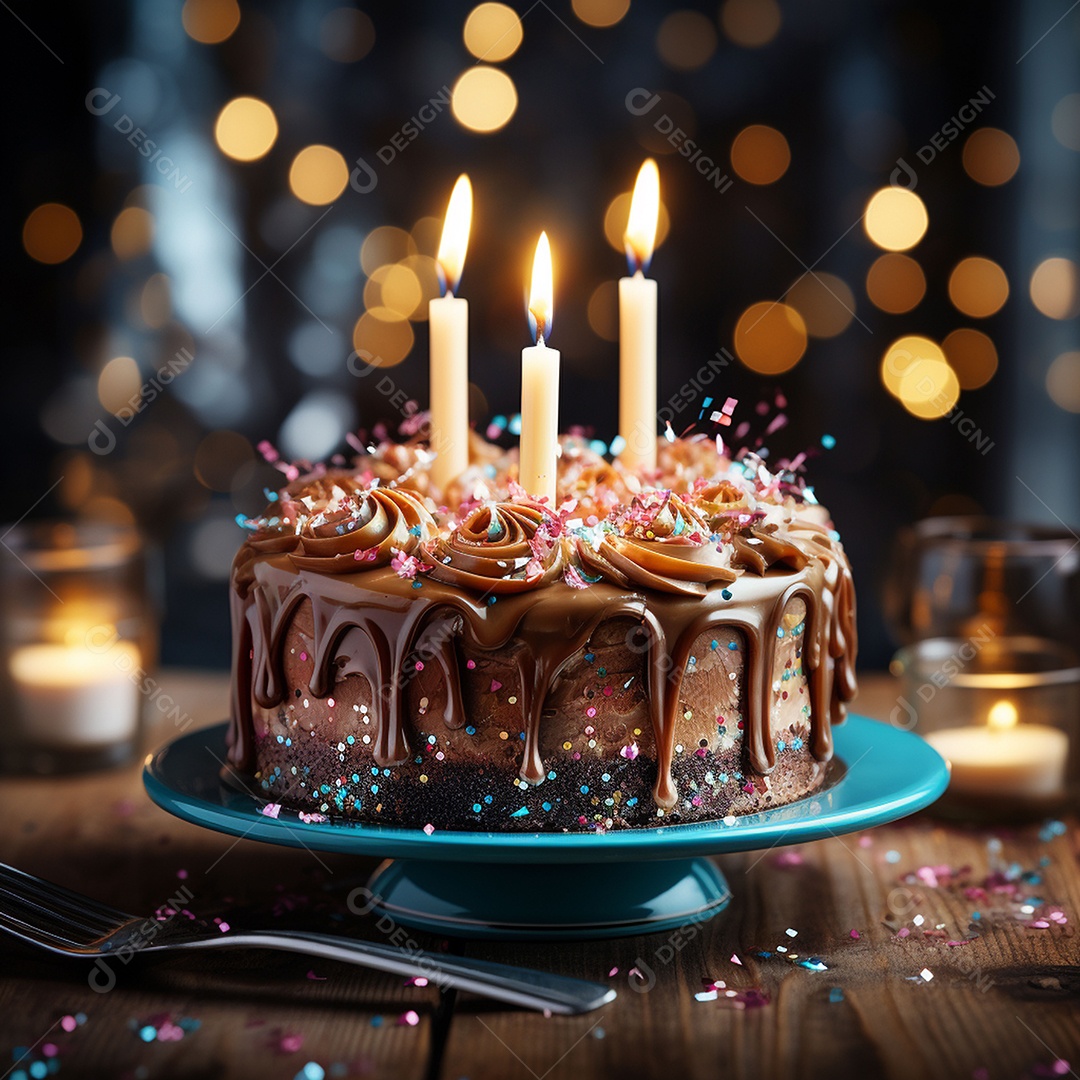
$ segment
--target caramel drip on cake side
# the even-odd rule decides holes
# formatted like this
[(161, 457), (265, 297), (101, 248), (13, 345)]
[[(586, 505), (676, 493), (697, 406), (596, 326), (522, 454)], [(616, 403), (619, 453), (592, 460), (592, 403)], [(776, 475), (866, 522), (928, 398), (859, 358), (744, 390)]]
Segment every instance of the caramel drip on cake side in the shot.
[(547, 775), (539, 750), (544, 700), (568, 664), (584, 649), (600, 623), (625, 615), (640, 623), (647, 676), (647, 697), (658, 762), (654, 799), (661, 809), (674, 806), (679, 796), (671, 773), (682, 680), (695, 642), (704, 631), (722, 625), (739, 627), (746, 639), (744, 732), (748, 767), (766, 775), (777, 763), (770, 716), (776, 700), (773, 675), (777, 642), (790, 601), (800, 597), (807, 607), (805, 655), (811, 701), (811, 751), (821, 761), (832, 755), (831, 724), (844, 718), (844, 703), (854, 695), (855, 613), (853, 583), (845, 555), (826, 530), (812, 523), (795, 521), (784, 530), (782, 539), (807, 555), (803, 569), (741, 575), (724, 588), (712, 585), (703, 596), (686, 596), (631, 590), (601, 582), (577, 590), (558, 581), (529, 591), (499, 596), (495, 603), (429, 578), (418, 589), (388, 568), (332, 575), (297, 568), (286, 556), (267, 552), (236, 560), (232, 605), (235, 644), (230, 759), (240, 766), (250, 763), (253, 736), (252, 697), (262, 708), (275, 708), (285, 700), (284, 640), (292, 615), (305, 599), (311, 603), (314, 630), (311, 693), (321, 698), (331, 694), (335, 678), (358, 673), (368, 681), (373, 698), (376, 728), (373, 758), (380, 767), (401, 763), (409, 757), (404, 694), (406, 663), (425, 630), (435, 633), (434, 659), (446, 680), (447, 698), (443, 719), (449, 728), (465, 723), (457, 639), (473, 650), (500, 651), (515, 641), (524, 734), (520, 778), (536, 785)]

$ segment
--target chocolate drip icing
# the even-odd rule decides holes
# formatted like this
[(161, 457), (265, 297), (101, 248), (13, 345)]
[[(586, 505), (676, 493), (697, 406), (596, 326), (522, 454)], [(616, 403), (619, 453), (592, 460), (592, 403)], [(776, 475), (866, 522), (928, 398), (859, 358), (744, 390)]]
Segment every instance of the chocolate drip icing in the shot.
[(495, 651), (513, 648), (521, 684), (519, 694), (525, 736), (519, 776), (528, 784), (541, 784), (546, 774), (539, 747), (545, 700), (564, 669), (585, 648), (599, 624), (626, 615), (638, 623), (647, 672), (647, 699), (659, 768), (653, 796), (659, 808), (671, 808), (678, 799), (672, 769), (682, 679), (696, 641), (703, 632), (722, 625), (739, 627), (746, 639), (744, 731), (747, 768), (764, 775), (777, 763), (771, 716), (775, 696), (773, 684), (777, 640), (789, 629), (791, 603), (800, 598), (806, 606), (804, 654), (811, 700), (811, 751), (821, 761), (832, 755), (831, 724), (844, 718), (844, 703), (854, 695), (855, 611), (852, 578), (844, 553), (824, 528), (797, 520), (769, 537), (767, 550), (777, 561), (758, 576), (748, 573), (704, 587), (702, 594), (681, 595), (601, 582), (575, 589), (559, 580), (523, 592), (502, 594), (495, 603), (446, 582), (425, 578), (419, 588), (387, 567), (344, 574), (316, 573), (297, 568), (287, 553), (244, 550), (235, 563), (232, 601), (234, 636), (231, 760), (241, 767), (251, 764), (253, 728), (252, 700), (267, 710), (283, 705), (287, 689), (284, 671), (284, 636), (299, 604), (310, 602), (313, 623), (311, 694), (322, 698), (331, 693), (335, 681), (359, 673), (370, 684), (376, 730), (372, 756), (380, 767), (402, 762), (409, 754), (404, 708), (408, 660), (423, 635), (429, 632), (447, 690), (443, 719), (452, 728), (465, 722), (457, 639), (472, 650)]

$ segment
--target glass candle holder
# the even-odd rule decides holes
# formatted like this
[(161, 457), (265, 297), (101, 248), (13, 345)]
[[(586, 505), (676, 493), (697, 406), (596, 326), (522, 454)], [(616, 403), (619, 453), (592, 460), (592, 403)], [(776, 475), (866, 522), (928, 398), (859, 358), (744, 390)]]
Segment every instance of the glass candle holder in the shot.
[(135, 529), (108, 525), (49, 523), (16, 526), (7, 533), (0, 561), (0, 679), (6, 705), (0, 725), (0, 767), (9, 772), (58, 773), (90, 770), (128, 762), (140, 754), (144, 698), (142, 690), (156, 655), (156, 628), (149, 609), (144, 548)]
[(978, 517), (940, 517), (923, 520), (901, 534), (891, 560), (885, 595), (885, 607), (891, 630), (900, 645), (933, 638), (970, 638), (989, 631), (998, 636), (1034, 636), (1060, 642), (1080, 654), (1080, 547), (1072, 531)]
[(945, 805), (986, 816), (1003, 817), (1051, 812), (1076, 801), (1080, 785), (1080, 667), (1071, 648), (1052, 640), (1030, 637), (997, 637), (986, 631), (982, 637), (928, 639), (899, 651), (891, 669), (900, 677), (900, 693), (890, 719), (896, 724), (917, 730), (952, 764), (952, 777)]

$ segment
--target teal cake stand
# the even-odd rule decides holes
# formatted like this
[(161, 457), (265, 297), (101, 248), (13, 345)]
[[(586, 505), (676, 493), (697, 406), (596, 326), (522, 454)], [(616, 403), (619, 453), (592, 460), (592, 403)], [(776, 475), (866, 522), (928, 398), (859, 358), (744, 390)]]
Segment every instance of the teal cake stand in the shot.
[(722, 821), (601, 833), (519, 833), (457, 832), (347, 823), (303, 823), (295, 812), (282, 807), (277, 819), (262, 813), (263, 801), (221, 781), (218, 770), (225, 755), (225, 724), (182, 735), (157, 752), (146, 764), (143, 781), (151, 798), (166, 811), (201, 826), (232, 835), (284, 845), (339, 853), (388, 857), (365, 885), (349, 894), (349, 909), (438, 934), (477, 937), (560, 939), (611, 937), (666, 930), (711, 918), (726, 907), (732, 896), (722, 872), (708, 856), (805, 842), (872, 827), (904, 817), (933, 803), (948, 786), (946, 762), (917, 735), (856, 715), (835, 730), (836, 755), (826, 787), (812, 797), (762, 813)]

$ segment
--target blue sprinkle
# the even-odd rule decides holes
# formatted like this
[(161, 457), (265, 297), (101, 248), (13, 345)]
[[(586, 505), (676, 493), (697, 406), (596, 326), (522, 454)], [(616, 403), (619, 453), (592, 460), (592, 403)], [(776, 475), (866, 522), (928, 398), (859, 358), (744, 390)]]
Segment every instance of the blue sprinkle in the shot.
[(581, 785), (580, 790), (581, 794), (588, 794), (589, 790), (588, 785)]
[(324, 1080), (325, 1076), (325, 1070), (318, 1063), (308, 1061), (296, 1076), (295, 1080)]
[(521, 431), (521, 415), (516, 413), (509, 420), (508, 428), (511, 434), (516, 435), (520, 435)]
[(487, 600), (488, 606), (493, 606), (497, 601), (497, 596), (490, 596)]
[(152, 1025), (144, 1025), (138, 1032), (140, 1039), (148, 1043), (155, 1041), (157, 1037), (157, 1033), (156, 1028)]
[(783, 752), (786, 748), (786, 743), (782, 740), (778, 740), (777, 745), (777, 752)]
[(627, 800), (627, 806), (631, 807), (637, 804), (639, 798), (635, 797), (631, 797), (631, 798)]
[(245, 514), (239, 513), (235, 517), (235, 522), (239, 527), (253, 531), (257, 529), (257, 525), (253, 522), (248, 520)]
[(721, 592), (722, 598), (725, 600), (731, 600), (733, 594), (727, 589), (723, 589)]
[(465, 728), (467, 734), (471, 736), (476, 734), (476, 730), (475, 726), (470, 725)]
[(838, 1003), (844, 1001), (844, 990), (840, 987), (832, 987), (830, 990), (828, 999), (830, 1003)]
[(592, 439), (589, 444), (589, 448), (595, 453), (600, 456), (605, 455), (608, 451), (608, 447), (606, 443), (598, 439)]
[(505, 429), (507, 425), (507, 419), (503, 414), (499, 414), (493, 417), (491, 425), (501, 430)]
[(829, 434), (822, 435), (820, 442), (822, 446), (826, 449), (830, 450), (834, 448), (836, 444), (836, 440), (835, 437)]
[(371, 784), (370, 789), (372, 794), (377, 794), (379, 790), (379, 786), (376, 784)]
[(371, 1026), (376, 1027), (382, 1026), (383, 1022), (383, 1017), (378, 1015), (372, 1017), (370, 1022)]
[(522, 741), (524, 741), (526, 737), (525, 733), (524, 731), (520, 733), (519, 738)]
[(714, 639), (711, 643), (711, 650), (717, 650), (719, 645), (718, 641)]
[(353, 745), (355, 742), (355, 737), (352, 735), (347, 735), (346, 741), (349, 745)]
[(593, 663), (595, 659), (595, 653), (586, 653), (584, 658), (587, 663)]
[(509, 815), (513, 818), (520, 818), (526, 816), (528, 816), (529, 812), (528, 808), (523, 806)]
[(546, 813), (552, 809), (552, 804), (546, 801), (542, 803), (542, 808)]
[(785, 637), (785, 631), (783, 627), (778, 627), (776, 633), (777, 638), (781, 638), (781, 639)]
[(493, 796), (489, 794), (484, 796), (484, 803), (490, 805), (493, 801)]
[(263, 493), (268, 502), (277, 502), (279, 497), (277, 492), (264, 487)]
[(413, 589), (417, 589), (421, 588), (423, 583), (421, 580), (418, 579), (413, 581), (412, 586)]
[(728, 644), (728, 649), (731, 651), (738, 651), (738, 646), (737, 642), (733, 641)]
[(481, 803), (474, 803), (472, 808), (474, 813), (480, 813), (482, 809)]
[(422, 530), (420, 525), (414, 525), (408, 529), (410, 534), (416, 537), (420, 537), (422, 534)]
[(36, 1080), (41, 1080), (48, 1075), (48, 1066), (44, 1060), (38, 1060), (30, 1064), (29, 1071), (30, 1076)]
[(971, 916), (972, 920), (977, 921), (981, 920), (982, 916), (980, 911), (974, 911)]
[(554, 780), (556, 777), (556, 772), (553, 770), (548, 772), (547, 778), (550, 780)]

